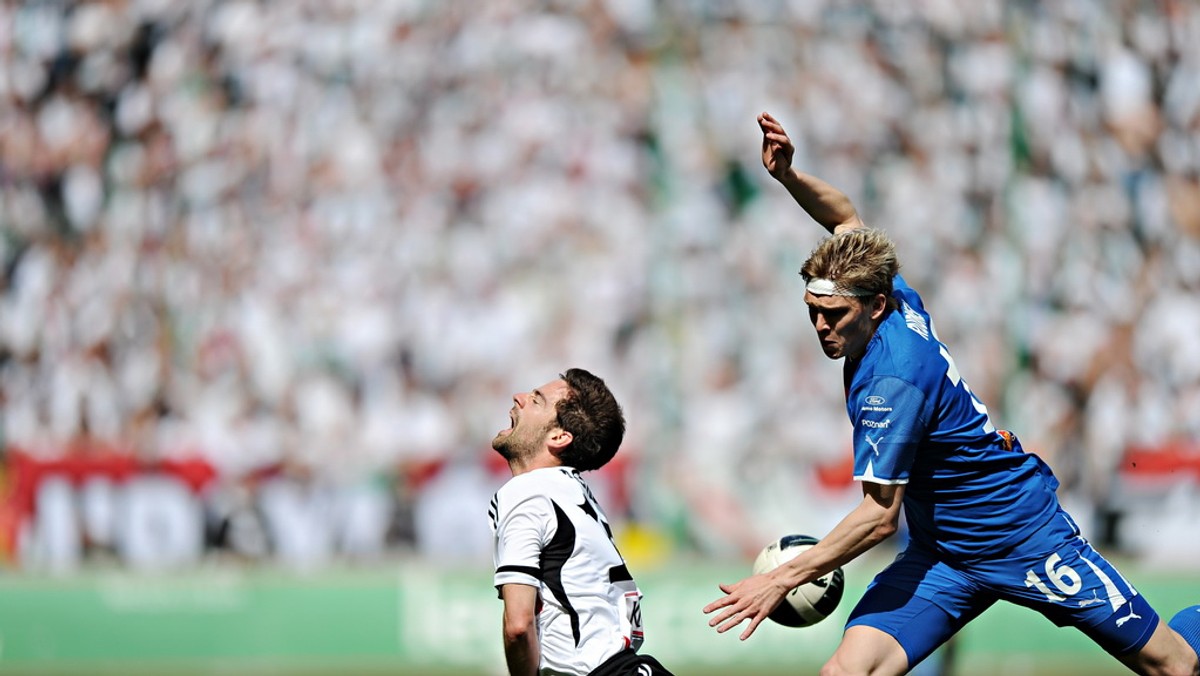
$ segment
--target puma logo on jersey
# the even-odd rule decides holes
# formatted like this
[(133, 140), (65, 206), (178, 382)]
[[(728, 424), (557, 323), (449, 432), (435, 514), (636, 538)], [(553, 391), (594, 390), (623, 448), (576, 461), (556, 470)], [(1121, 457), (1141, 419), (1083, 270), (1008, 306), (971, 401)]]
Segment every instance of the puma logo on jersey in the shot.
[(884, 435), (880, 435), (879, 437), (873, 440), (868, 436), (863, 436), (867, 444), (870, 445), (875, 455), (877, 456), (881, 455), (878, 446), (878, 445), (884, 437)]
[(1119, 628), (1129, 621), (1133, 619), (1142, 619), (1141, 616), (1136, 614), (1132, 608), (1131, 609), (1129, 615), (1116, 619), (1116, 626)]
[(1078, 607), (1082, 608), (1085, 607), (1098, 604), (1102, 604), (1105, 602), (1103, 599), (1099, 599), (1097, 594), (1095, 590), (1093, 590), (1093, 598), (1078, 601)]

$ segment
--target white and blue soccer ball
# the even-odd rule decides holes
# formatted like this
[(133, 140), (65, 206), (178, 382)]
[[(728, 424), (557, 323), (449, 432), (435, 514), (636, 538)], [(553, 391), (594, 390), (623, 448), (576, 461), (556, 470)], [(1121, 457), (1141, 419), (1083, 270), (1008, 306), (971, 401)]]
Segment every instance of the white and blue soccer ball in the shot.
[[(818, 623), (836, 610), (842, 598), (844, 589), (844, 573), (840, 567), (817, 579), (792, 589), (769, 616), (771, 620), (788, 627), (805, 627)], [(753, 565), (753, 573), (758, 574), (770, 571), (816, 544), (818, 539), (807, 535), (789, 534), (769, 543), (758, 555)]]

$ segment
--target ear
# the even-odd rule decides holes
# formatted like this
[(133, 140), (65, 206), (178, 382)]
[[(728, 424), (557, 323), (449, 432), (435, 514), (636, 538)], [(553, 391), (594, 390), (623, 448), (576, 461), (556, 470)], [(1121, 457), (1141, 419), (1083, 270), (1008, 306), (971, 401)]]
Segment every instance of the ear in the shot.
[(870, 316), (872, 320), (877, 320), (882, 317), (887, 307), (887, 296), (881, 293), (875, 295), (872, 299), (870, 307)]
[(554, 427), (547, 433), (546, 442), (549, 451), (557, 458), (565, 449), (569, 447), (573, 440), (573, 435), (569, 432), (558, 427)]

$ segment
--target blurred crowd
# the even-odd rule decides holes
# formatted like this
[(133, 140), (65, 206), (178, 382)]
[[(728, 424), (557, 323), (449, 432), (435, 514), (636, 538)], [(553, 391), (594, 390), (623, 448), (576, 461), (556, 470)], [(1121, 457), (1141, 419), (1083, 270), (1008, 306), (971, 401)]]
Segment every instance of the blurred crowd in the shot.
[[(960, 369), (1000, 426), (1012, 428), (1064, 478), (1064, 492), (1086, 506), (1110, 510), (1127, 449), (1196, 447), (1200, 422), (1200, 6), (1187, 0), (870, 2), (761, 0), (505, 0), (483, 3), (425, 0), (0, 0), (0, 390), (6, 451), (46, 464), (72, 454), (131, 458), (145, 468), (200, 459), (213, 468), (200, 509), (228, 535), (239, 514), (259, 514), (266, 535), (239, 540), (248, 553), (323, 526), (328, 537), (304, 550), (372, 555), (405, 546), (431, 557), (487, 557), (486, 502), (506, 474), (487, 444), (506, 423), (510, 397), (576, 365), (604, 377), (624, 404), (630, 427), (620, 464), (597, 478), (616, 520), (647, 527), (681, 547), (740, 556), (787, 528), (823, 533), (853, 497), (844, 469), (849, 439), (838, 365), (821, 356), (801, 304), (797, 268), (823, 234), (761, 170), (756, 113), (770, 110), (798, 142), (796, 163), (847, 191), (868, 221), (896, 238), (906, 279), (922, 293)], [(87, 503), (79, 481), (56, 488), (66, 522)], [(20, 542), (47, 539), (34, 520), (16, 533)], [(340, 524), (357, 524), (356, 546), (339, 545)]]

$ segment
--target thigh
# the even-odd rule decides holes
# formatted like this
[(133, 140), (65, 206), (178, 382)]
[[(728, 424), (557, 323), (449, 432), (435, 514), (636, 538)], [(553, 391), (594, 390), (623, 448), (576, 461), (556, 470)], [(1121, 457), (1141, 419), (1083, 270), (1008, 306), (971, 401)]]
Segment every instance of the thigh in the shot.
[(869, 656), (872, 651), (886, 653), (888, 644), (872, 640), (871, 634), (858, 633), (852, 638), (849, 629), (856, 627), (871, 627), (891, 637), (903, 651), (910, 669), (924, 659), (965, 625), (991, 606), (995, 599), (987, 590), (981, 588), (965, 575), (920, 550), (911, 548), (904, 552), (886, 569), (876, 577), (850, 615), (844, 644), (853, 639), (862, 645), (845, 647), (848, 654), (854, 649), (860, 650), (859, 655)]
[(1136, 652), (1146, 644), (1159, 624), (1159, 616), (1120, 572), (1075, 531), (1060, 537), (1040, 539), (1040, 546), (1007, 558), (983, 563), (974, 571), (1004, 599), (1038, 611), (1055, 624), (1079, 629), (1109, 653), (1118, 656)]

